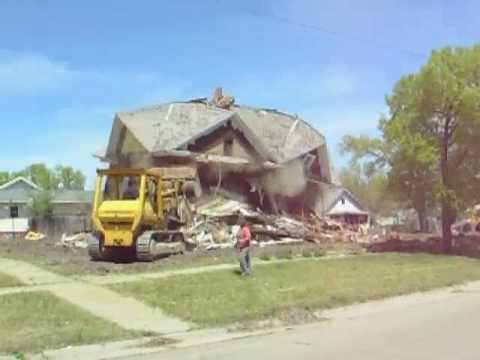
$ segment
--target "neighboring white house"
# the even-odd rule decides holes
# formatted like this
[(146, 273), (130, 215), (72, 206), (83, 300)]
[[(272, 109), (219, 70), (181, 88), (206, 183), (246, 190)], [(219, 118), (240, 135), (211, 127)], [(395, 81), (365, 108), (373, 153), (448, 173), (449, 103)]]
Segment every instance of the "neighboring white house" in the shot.
[(317, 209), (317, 212), (320, 212), (324, 215), (343, 222), (351, 224), (363, 224), (369, 222), (369, 213), (354, 196), (353, 194), (346, 189), (338, 186), (330, 185), (328, 191), (324, 191), (324, 197), (320, 203), (321, 209)]
[(28, 204), (33, 194), (41, 190), (36, 184), (23, 177), (18, 177), (0, 186), (0, 219), (10, 218), (11, 212), (15, 212), (18, 216), (18, 219), (28, 218)]
[[(38, 185), (23, 177), (18, 177), (0, 186), (0, 233), (23, 233), (28, 231), (28, 225), (30, 217), (29, 206), (34, 195), (42, 190)], [(52, 215), (59, 217), (78, 217), (84, 218), (89, 216), (93, 197), (93, 191), (73, 190), (58, 190), (52, 193)], [(11, 218), (11, 214), (16, 214), (15, 220)]]

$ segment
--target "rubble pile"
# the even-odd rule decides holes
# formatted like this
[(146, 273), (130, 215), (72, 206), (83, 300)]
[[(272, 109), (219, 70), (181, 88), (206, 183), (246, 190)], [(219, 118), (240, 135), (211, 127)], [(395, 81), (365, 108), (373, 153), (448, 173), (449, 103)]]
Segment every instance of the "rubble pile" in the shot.
[[(261, 247), (273, 245), (300, 244), (306, 242), (314, 244), (320, 244), (328, 242), (369, 242), (368, 236), (357, 229), (331, 219), (311, 214), (307, 216), (297, 216), (285, 214), (267, 214), (259, 209), (255, 209), (248, 203), (240, 200), (230, 199), (223, 195), (217, 195), (206, 198), (194, 204), (186, 201), (186, 205), (178, 208), (184, 216), (178, 216), (179, 221), (185, 224), (178, 229), (184, 236), (184, 250), (191, 250), (196, 249), (211, 250), (234, 247), (237, 241), (237, 235), (240, 229), (239, 218), (243, 217), (250, 225), (254, 245)], [(88, 233), (78, 233), (71, 235), (63, 234), (60, 240), (55, 245), (67, 248), (87, 248)], [(173, 253), (181, 252), (178, 241), (162, 242), (158, 247), (164, 246), (162, 251)]]
[(185, 226), (182, 230), (190, 235), (187, 241), (199, 248), (210, 250), (221, 248), (233, 247), (237, 240), (237, 234), (239, 230), (238, 220), (240, 216), (244, 217), (250, 225), (254, 241), (259, 247), (276, 244), (287, 244), (307, 242), (316, 243), (323, 243), (327, 241), (359, 241), (361, 234), (357, 231), (330, 219), (313, 215), (298, 217), (283, 214), (279, 215), (266, 214), (259, 210), (254, 210), (247, 204), (238, 200), (226, 199), (218, 196), (197, 207), (190, 226)]
[(76, 234), (67, 236), (66, 234), (62, 234), (62, 236), (60, 240), (54, 245), (58, 246), (61, 246), (69, 248), (87, 248), (88, 246), (88, 240), (87, 242), (88, 234), (86, 233), (78, 233)]

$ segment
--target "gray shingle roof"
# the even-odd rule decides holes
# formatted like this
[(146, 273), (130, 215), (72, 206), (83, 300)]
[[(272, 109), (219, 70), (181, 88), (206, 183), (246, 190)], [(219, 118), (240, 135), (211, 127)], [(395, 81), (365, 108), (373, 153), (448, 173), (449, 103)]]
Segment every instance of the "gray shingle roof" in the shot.
[[(260, 143), (259, 147), (266, 150), (272, 160), (279, 162), (289, 160), (325, 144), (324, 137), (302, 119), (272, 110), (258, 109), (241, 106), (233, 106), (229, 111), (201, 102), (176, 102), (125, 112), (117, 112), (116, 119), (124, 124), (146, 149), (150, 152), (179, 149), (198, 134), (208, 132), (220, 125), (226, 120), (234, 117), (243, 123)], [(109, 149), (107, 153), (114, 153), (114, 149)]]
[(94, 191), (74, 190), (62, 190), (58, 191), (54, 194), (52, 202), (72, 202), (70, 203), (76, 202), (89, 203), (93, 202), (94, 195)]
[[(94, 191), (70, 190), (62, 190), (54, 193), (52, 201), (53, 203), (57, 202), (82, 203), (90, 203), (93, 201)], [(26, 191), (21, 189), (16, 189), (12, 190), (0, 190), (0, 203), (8, 203), (11, 201), (17, 203), (28, 203), (34, 193), (35, 192), (30, 191)]]
[(22, 189), (13, 189), (11, 190), (0, 190), (0, 203), (7, 203), (11, 201), (17, 203), (27, 203), (31, 197), (31, 193), (28, 192)]
[(173, 150), (180, 144), (186, 141), (192, 137), (198, 132), (226, 119), (231, 116), (230, 112), (213, 107), (208, 107), (204, 104), (198, 103), (172, 103), (168, 104), (143, 108), (130, 112), (121, 112), (117, 114), (118, 118), (124, 123), (147, 150), (152, 152), (164, 150)]
[(1, 185), (0, 186), (0, 190), (4, 190), (23, 189), (30, 189), (37, 190), (40, 188), (35, 184), (29, 180), (24, 177), (20, 176), (13, 179)]
[(292, 159), (313, 149), (325, 144), (325, 139), (318, 131), (314, 129), (303, 120), (297, 117), (271, 110), (264, 110), (245, 107), (237, 107), (233, 109), (245, 123), (263, 143), (264, 147), (268, 149), (272, 154), (275, 160), (280, 162)]

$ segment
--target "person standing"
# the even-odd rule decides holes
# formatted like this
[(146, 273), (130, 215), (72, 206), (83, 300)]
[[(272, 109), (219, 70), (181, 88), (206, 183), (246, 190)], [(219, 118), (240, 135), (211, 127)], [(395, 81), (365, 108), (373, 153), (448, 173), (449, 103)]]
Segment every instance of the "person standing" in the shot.
[(240, 229), (238, 233), (237, 245), (237, 249), (239, 252), (240, 268), (242, 276), (248, 276), (252, 275), (251, 252), (251, 248), (252, 244), (251, 239), (251, 233), (250, 228), (248, 224), (244, 218), (240, 218), (239, 221), (240, 225)]

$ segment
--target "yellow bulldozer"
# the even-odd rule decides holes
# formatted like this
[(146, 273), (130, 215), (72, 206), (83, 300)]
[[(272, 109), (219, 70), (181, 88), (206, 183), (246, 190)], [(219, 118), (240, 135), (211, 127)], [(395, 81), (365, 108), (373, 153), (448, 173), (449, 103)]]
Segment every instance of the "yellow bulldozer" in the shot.
[(157, 248), (159, 244), (164, 244), (182, 251), (189, 248), (188, 244), (180, 227), (188, 221), (191, 214), (187, 199), (187, 192), (192, 190), (196, 173), (190, 168), (175, 167), (171, 168), (97, 170), (97, 175), (94, 200), (92, 212), (92, 220), (95, 230), (88, 239), (88, 251), (92, 260), (115, 260), (119, 258), (135, 258), (141, 261), (152, 261), (158, 253)]

